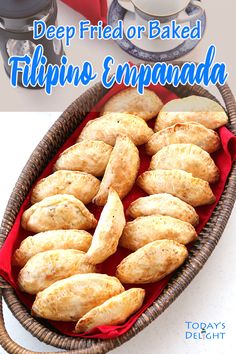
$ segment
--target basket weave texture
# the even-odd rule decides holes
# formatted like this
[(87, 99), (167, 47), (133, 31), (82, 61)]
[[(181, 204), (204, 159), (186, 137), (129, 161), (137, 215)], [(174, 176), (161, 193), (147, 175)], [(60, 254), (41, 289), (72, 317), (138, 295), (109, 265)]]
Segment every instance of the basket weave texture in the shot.
[[(66, 353), (93, 354), (101, 354), (109, 351), (129, 340), (151, 323), (155, 319), (176, 299), (189, 284), (201, 269), (211, 254), (220, 239), (230, 215), (236, 198), (236, 164), (234, 164), (223, 194), (208, 223), (201, 233), (201, 236), (191, 249), (187, 262), (175, 274), (164, 291), (159, 297), (139, 318), (128, 332), (117, 338), (108, 340), (71, 338), (60, 334), (49, 328), (43, 321), (39, 321), (32, 317), (29, 312), (20, 302), (12, 288), (0, 277), (0, 344), (9, 354), (25, 354), (36, 353), (22, 348), (10, 338), (5, 328), (2, 307), (2, 298), (4, 298), (11, 311), (19, 321), (31, 334), (47, 344), (66, 350)], [(21, 174), (11, 195), (5, 212), (0, 231), (0, 247), (2, 246), (14, 223), (16, 217), (22, 204), (33, 184), (42, 172), (50, 160), (91, 110), (94, 105), (108, 92), (99, 82), (73, 102), (55, 123), (39, 144), (31, 156)], [(236, 102), (227, 84), (218, 87), (225, 105), (229, 118), (228, 128), (236, 135)], [(203, 96), (215, 100), (217, 99), (200, 86), (183, 86), (173, 87), (168, 84), (167, 88), (173, 91), (180, 97), (185, 97), (191, 95)], [(184, 63), (178, 62), (178, 66)]]

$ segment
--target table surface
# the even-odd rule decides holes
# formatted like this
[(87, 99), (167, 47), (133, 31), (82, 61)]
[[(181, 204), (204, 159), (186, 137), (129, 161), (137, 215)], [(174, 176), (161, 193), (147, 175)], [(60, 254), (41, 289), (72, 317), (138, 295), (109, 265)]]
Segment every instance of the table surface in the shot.
[[(236, 228), (235, 224), (236, 214), (235, 207), (222, 237), (214, 252), (202, 270), (180, 297), (155, 321), (147, 328), (127, 343), (112, 352), (119, 354), (131, 353), (166, 354), (233, 354), (234, 338), (236, 327), (235, 317), (236, 313), (236, 283), (234, 279), (236, 266), (235, 247), (235, 240)], [(0, 181), (0, 193), (1, 197), (0, 210), (0, 218), (3, 213), (11, 191), (18, 176), (31, 152), (58, 116), (60, 111), (66, 108), (71, 101), (82, 93), (83, 89), (56, 89), (52, 97), (48, 98), (40, 91), (31, 91), (20, 89), (14, 90), (9, 86), (6, 76), (1, 74), (1, 86), (0, 107), (0, 164), (1, 168)], [(207, 10), (208, 24), (206, 35), (199, 46), (183, 59), (190, 60), (200, 60), (204, 57), (204, 53), (213, 39), (218, 49), (218, 59), (226, 61), (230, 75), (229, 84), (236, 94), (236, 81), (233, 75), (233, 65), (235, 61), (235, 53), (232, 47), (231, 39), (235, 8), (235, 2), (231, 0), (226, 0), (222, 3), (205, 0), (204, 3)], [(91, 59), (98, 70), (103, 55), (112, 54), (120, 61), (133, 59), (124, 53), (112, 42), (104, 44), (96, 42), (79, 43), (80, 48), (73, 46), (67, 54), (77, 62), (77, 53), (81, 53), (79, 61)], [(28, 349), (41, 352), (52, 351), (59, 351), (40, 342), (23, 329), (4, 304), (4, 313), (7, 330), (16, 342)], [(200, 322), (225, 322), (226, 326), (224, 339), (212, 339), (201, 340), (185, 339), (186, 326), (185, 321)], [(60, 3), (59, 10), (60, 23), (74, 24), (79, 20), (80, 16)], [(28, 110), (41, 112), (42, 109), (52, 113), (2, 113), (10, 110), (15, 111)], [(103, 54), (99, 57), (95, 58), (90, 55), (95, 52)], [(219, 23), (224, 26), (224, 30), (219, 30)], [(229, 15), (221, 18), (222, 11)], [(6, 353), (1, 347), (0, 354)], [(211, 92), (215, 93), (215, 88), (211, 88)]]

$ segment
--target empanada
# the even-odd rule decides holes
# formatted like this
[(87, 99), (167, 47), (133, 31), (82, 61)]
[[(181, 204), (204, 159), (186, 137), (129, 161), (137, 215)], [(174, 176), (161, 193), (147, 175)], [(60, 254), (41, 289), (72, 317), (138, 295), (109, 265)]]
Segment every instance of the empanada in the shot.
[(197, 234), (193, 226), (189, 223), (181, 220), (166, 216), (151, 215), (151, 216), (140, 217), (131, 222), (128, 222), (125, 227), (122, 236), (120, 240), (120, 245), (125, 248), (135, 251), (140, 248), (151, 242), (158, 240), (168, 239), (173, 240), (185, 245), (196, 240), (197, 238)]
[(39, 202), (47, 197), (52, 196), (58, 194), (65, 194), (74, 195), (78, 199), (85, 204), (89, 204), (97, 193), (100, 185), (100, 181), (95, 177), (93, 175), (82, 172), (61, 170), (54, 173), (43, 179), (38, 182), (32, 192), (31, 201), (32, 204)]
[(181, 199), (187, 203), (195, 207), (203, 205), (213, 204), (216, 200), (214, 195), (210, 187), (208, 182), (198, 178), (194, 178), (191, 174), (181, 170), (154, 170), (145, 172), (138, 178), (137, 183), (145, 192), (149, 194), (168, 193), (173, 195)]
[(216, 129), (228, 123), (228, 118), (223, 108), (216, 102), (210, 99), (204, 97), (196, 96), (190, 96), (185, 98), (173, 100), (164, 105), (159, 114), (157, 118), (154, 131), (157, 131), (173, 125), (177, 123), (192, 122), (196, 122), (201, 124), (208, 128), (212, 129)]
[(140, 164), (139, 151), (131, 140), (128, 136), (118, 136), (115, 146), (113, 150), (110, 158), (103, 178), (100, 187), (98, 194), (95, 197), (93, 201), (95, 204), (101, 206), (105, 204), (107, 199), (109, 188), (112, 187), (118, 194), (121, 199), (122, 199), (129, 193), (133, 186), (135, 182), (139, 169)]
[(162, 169), (167, 170), (178, 169), (183, 170), (187, 172), (192, 173), (193, 177), (200, 178), (209, 182), (210, 183), (214, 183), (218, 181), (219, 177), (219, 171), (213, 160), (209, 154), (198, 146), (191, 144), (175, 144), (164, 147), (152, 157), (150, 168), (152, 170)]
[(172, 240), (159, 240), (148, 244), (128, 256), (118, 265), (116, 275), (119, 280), (123, 283), (130, 284), (139, 284), (152, 283), (162, 279), (182, 265), (188, 255), (188, 252), (185, 246)]
[(78, 139), (78, 143), (85, 140), (99, 140), (103, 141), (108, 144), (114, 146), (118, 135), (126, 135), (130, 137), (135, 145), (141, 145), (146, 143), (153, 134), (153, 132), (142, 118), (132, 115), (124, 113), (111, 113), (93, 120), (90, 120), (82, 131)]
[(157, 215), (170, 216), (181, 220), (189, 223), (195, 226), (199, 223), (199, 219), (198, 215), (193, 207), (180, 199), (169, 194), (165, 193), (159, 193), (161, 194), (156, 194), (145, 197), (140, 198), (136, 200), (131, 204), (127, 210), (127, 215), (135, 219), (136, 218), (143, 216)]
[(55, 170), (68, 170), (86, 172), (93, 175), (98, 177), (103, 175), (109, 159), (110, 155), (112, 151), (112, 147), (102, 141), (96, 141), (90, 140), (88, 141), (83, 141), (79, 143), (74, 145), (67, 149), (61, 154), (54, 167)]
[(88, 263), (85, 256), (85, 253), (77, 250), (68, 249), (70, 250), (52, 250), (39, 253), (29, 259), (25, 266), (21, 270), (18, 277), (18, 284), (21, 290), (27, 293), (32, 294), (36, 294), (54, 283), (59, 280), (64, 279), (76, 274), (96, 273), (96, 267)]
[(209, 129), (202, 125), (194, 122), (188, 123), (178, 123), (174, 125), (164, 129), (157, 132), (151, 137), (146, 145), (146, 151), (148, 155), (153, 155), (163, 148), (165, 146), (173, 144), (178, 144), (189, 143), (194, 144), (200, 147), (209, 153), (213, 153), (219, 149), (221, 145), (221, 142), (218, 134), (213, 130)]
[(107, 202), (102, 212), (92, 240), (91, 246), (88, 251), (86, 255), (89, 262), (93, 264), (98, 264), (103, 262), (110, 256), (115, 253), (126, 222), (125, 218), (123, 205), (116, 191), (110, 188)]
[(44, 232), (28, 237), (22, 241), (19, 248), (15, 252), (13, 258), (13, 264), (19, 266), (23, 267), (31, 257), (41, 252), (57, 249), (73, 249), (85, 252), (89, 249), (92, 240), (92, 236), (88, 232), (81, 230), (54, 230), (50, 231)]
[(81, 201), (70, 195), (57, 195), (46, 198), (40, 202), (35, 204), (28, 209), (23, 214), (21, 222), (23, 228), (27, 230), (35, 233), (52, 230), (69, 229), (78, 229), (87, 230), (95, 227), (97, 223), (95, 218), (84, 205)]
[(141, 308), (145, 295), (145, 290), (140, 288), (133, 288), (124, 292), (109, 299), (99, 306), (94, 308), (87, 313), (80, 319), (76, 325), (75, 330), (76, 333), (86, 332), (91, 330), (96, 327), (101, 326), (113, 326), (121, 324), (125, 322), (132, 314), (136, 312)]
[(32, 315), (56, 321), (77, 321), (89, 311), (93, 308), (100, 305), (110, 298), (123, 292), (124, 288), (118, 279), (104, 274), (98, 274), (80, 274), (58, 281), (41, 292), (38, 293), (32, 308)]
[(147, 121), (157, 116), (157, 115), (163, 106), (163, 104), (159, 97), (152, 90), (145, 89), (143, 96), (138, 93), (136, 88), (129, 88), (122, 91), (115, 95), (104, 105), (102, 114), (104, 115), (110, 113), (115, 113), (113, 112), (132, 114), (138, 116)]

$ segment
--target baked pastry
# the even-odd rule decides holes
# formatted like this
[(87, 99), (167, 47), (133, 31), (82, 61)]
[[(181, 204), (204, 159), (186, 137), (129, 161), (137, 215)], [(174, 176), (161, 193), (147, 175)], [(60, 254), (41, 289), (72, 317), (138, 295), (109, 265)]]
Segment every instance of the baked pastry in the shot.
[(196, 122), (201, 124), (208, 128), (212, 129), (216, 129), (228, 123), (228, 118), (223, 108), (216, 102), (210, 99), (204, 97), (196, 96), (190, 96), (185, 98), (173, 100), (164, 105), (159, 114), (156, 121), (155, 128), (155, 132), (178, 123), (191, 122)]
[(93, 175), (98, 177), (103, 175), (105, 171), (110, 155), (112, 151), (112, 147), (102, 141), (96, 141), (90, 140), (88, 141), (84, 141), (80, 143), (74, 145), (64, 151), (59, 157), (54, 167), (55, 170), (68, 170), (86, 172)]
[(111, 326), (118, 325), (123, 323), (134, 313), (138, 311), (141, 307), (144, 300), (145, 294), (145, 290), (140, 288), (133, 288), (124, 292), (109, 299), (99, 306), (94, 308), (87, 313), (80, 319), (76, 325), (75, 329), (75, 333), (87, 332), (98, 326)]
[(221, 142), (218, 134), (213, 130), (207, 128), (201, 124), (193, 122), (187, 123), (178, 123), (174, 125), (159, 131), (154, 134), (149, 140), (146, 145), (146, 151), (148, 155), (154, 155), (165, 146), (173, 144), (182, 144), (189, 143), (194, 144), (198, 146), (209, 153), (213, 153), (219, 149), (221, 145)]
[(138, 178), (137, 183), (145, 192), (149, 194), (168, 193), (173, 195), (181, 199), (194, 207), (205, 205), (213, 204), (216, 200), (214, 195), (210, 187), (208, 182), (198, 178), (194, 178), (191, 174), (181, 170), (154, 170), (145, 172)]
[(77, 321), (89, 311), (93, 308), (100, 305), (110, 298), (123, 292), (124, 288), (118, 279), (104, 274), (80, 274), (58, 281), (41, 292), (38, 293), (32, 307), (32, 315), (55, 321)]
[(93, 200), (94, 204), (101, 206), (105, 204), (107, 200), (109, 188), (112, 187), (118, 194), (121, 199), (122, 199), (129, 193), (133, 186), (135, 182), (139, 169), (140, 164), (139, 151), (131, 140), (128, 136), (118, 136), (115, 146), (113, 150), (106, 169), (104, 176), (100, 185), (100, 188), (97, 194)]
[(95, 177), (93, 175), (82, 172), (62, 170), (56, 172), (41, 180), (37, 183), (32, 192), (31, 199), (32, 204), (39, 202), (47, 197), (52, 196), (58, 194), (65, 194), (74, 195), (78, 199), (85, 204), (89, 204), (97, 193), (100, 185), (100, 181)]
[(110, 188), (107, 202), (102, 212), (97, 226), (93, 237), (91, 245), (86, 255), (88, 261), (92, 264), (98, 264), (103, 262), (110, 256), (115, 253), (126, 222), (125, 218), (123, 205), (116, 191)]
[(185, 246), (172, 240), (160, 240), (152, 242), (132, 253), (128, 256), (118, 265), (116, 275), (121, 282), (127, 284), (141, 284), (152, 283), (160, 280), (181, 266), (188, 256), (188, 252)]
[(69, 195), (57, 195), (46, 198), (40, 202), (35, 204), (23, 213), (21, 223), (24, 229), (35, 233), (52, 230), (69, 229), (78, 229), (87, 230), (95, 227), (97, 223), (95, 218), (84, 205), (84, 204), (73, 196)]
[(140, 217), (131, 222), (128, 222), (125, 227), (122, 236), (120, 240), (120, 245), (125, 248), (135, 251), (140, 248), (151, 242), (158, 240), (168, 239), (173, 240), (185, 245), (196, 240), (198, 236), (193, 226), (189, 223), (167, 216), (150, 215), (152, 216)]
[(138, 116), (146, 121), (147, 121), (157, 116), (157, 115), (163, 106), (162, 102), (155, 92), (151, 91), (152, 90), (145, 89), (144, 93), (141, 97), (136, 88), (129, 88), (124, 90), (123, 90), (115, 95), (107, 101), (103, 108), (102, 115), (115, 112), (122, 113), (132, 114)]
[(161, 194), (156, 194), (145, 197), (140, 198), (136, 200), (131, 204), (127, 210), (127, 215), (135, 219), (136, 218), (143, 216), (157, 215), (170, 216), (181, 220), (189, 223), (195, 226), (199, 223), (199, 219), (198, 215), (193, 207), (180, 199), (169, 194), (165, 193), (159, 193)]
[(59, 280), (67, 278), (75, 274), (94, 273), (96, 272), (96, 267), (88, 263), (85, 256), (85, 253), (77, 250), (52, 250), (39, 253), (29, 259), (25, 266), (21, 270), (18, 277), (18, 284), (21, 290), (27, 293), (32, 294), (36, 294), (54, 283)]
[(175, 144), (164, 147), (152, 157), (150, 168), (151, 170), (162, 169), (167, 170), (178, 169), (183, 170), (187, 172), (192, 173), (193, 177), (200, 178), (209, 182), (210, 183), (214, 183), (218, 181), (219, 177), (219, 171), (213, 160), (210, 155), (199, 147), (195, 145), (191, 144)]
[(132, 115), (124, 113), (110, 113), (96, 119), (90, 120), (82, 131), (78, 139), (78, 143), (85, 140), (99, 140), (103, 141), (108, 144), (114, 146), (118, 135), (126, 135), (130, 137), (133, 141), (135, 145), (141, 145), (146, 143), (153, 134), (153, 132), (142, 118)]
[(89, 249), (92, 240), (92, 236), (88, 232), (81, 230), (54, 230), (50, 231), (39, 233), (33, 236), (28, 237), (22, 241), (18, 249), (14, 253), (12, 262), (15, 265), (23, 267), (31, 257), (41, 252), (58, 249), (73, 249), (85, 252)]

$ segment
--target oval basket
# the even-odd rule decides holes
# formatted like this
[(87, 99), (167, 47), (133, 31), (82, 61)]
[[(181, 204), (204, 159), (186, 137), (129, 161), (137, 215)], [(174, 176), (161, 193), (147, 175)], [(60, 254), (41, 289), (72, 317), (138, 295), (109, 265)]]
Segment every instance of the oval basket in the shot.
[[(177, 271), (161, 295), (139, 318), (129, 331), (117, 338), (108, 340), (71, 338), (60, 334), (38, 322), (20, 302), (12, 289), (4, 280), (0, 278), (0, 342), (3, 348), (10, 354), (26, 354), (35, 353), (21, 347), (10, 338), (5, 329), (2, 308), (2, 297), (4, 298), (11, 311), (19, 321), (31, 334), (47, 344), (63, 349), (68, 353), (93, 354), (105, 353), (111, 350), (132, 338), (151, 323), (155, 319), (180, 295), (201, 269), (211, 254), (218, 242), (222, 234), (232, 210), (236, 197), (236, 164), (234, 164), (223, 194), (208, 223), (201, 233), (201, 236), (191, 249), (187, 262)], [(42, 140), (34, 151), (21, 174), (12, 193), (6, 209), (2, 223), (0, 235), (0, 248), (10, 231), (21, 206), (32, 186), (50, 160), (82, 121), (95, 104), (108, 92), (99, 82), (73, 102), (55, 123)], [(224, 102), (229, 118), (228, 128), (236, 135), (236, 103), (228, 85), (218, 87)], [(174, 87), (168, 84), (167, 88), (173, 91), (180, 97), (192, 95), (204, 96), (217, 101), (209, 92), (199, 86), (182, 86)], [(181, 66), (183, 62), (173, 62)]]

